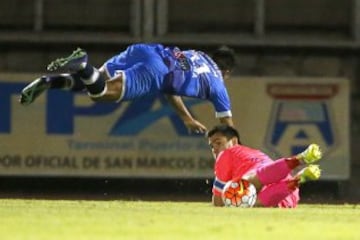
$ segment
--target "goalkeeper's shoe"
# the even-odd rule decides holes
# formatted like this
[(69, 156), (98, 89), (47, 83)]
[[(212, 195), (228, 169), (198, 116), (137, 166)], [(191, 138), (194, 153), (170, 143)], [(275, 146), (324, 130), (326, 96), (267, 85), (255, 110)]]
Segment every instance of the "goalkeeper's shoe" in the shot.
[(77, 49), (73, 51), (73, 53), (68, 56), (63, 58), (59, 58), (53, 61), (47, 66), (47, 70), (50, 71), (63, 70), (71, 72), (77, 72), (85, 68), (87, 63), (88, 57), (86, 51), (80, 48), (77, 48)]
[(301, 170), (297, 176), (298, 176), (300, 180), (300, 184), (302, 184), (308, 181), (314, 181), (319, 179), (321, 175), (321, 170), (319, 166), (320, 165), (308, 165), (308, 166)]
[(21, 91), (21, 95), (19, 101), (22, 105), (28, 105), (32, 103), (36, 98), (46, 90), (50, 88), (50, 82), (48, 81), (48, 77), (44, 76), (43, 76), (39, 78), (38, 78), (33, 81), (28, 85)]
[(301, 153), (297, 155), (297, 158), (301, 160), (305, 163), (308, 164), (314, 163), (321, 159), (322, 155), (322, 153), (319, 146), (316, 144), (310, 144), (307, 148), (306, 150), (305, 150)]

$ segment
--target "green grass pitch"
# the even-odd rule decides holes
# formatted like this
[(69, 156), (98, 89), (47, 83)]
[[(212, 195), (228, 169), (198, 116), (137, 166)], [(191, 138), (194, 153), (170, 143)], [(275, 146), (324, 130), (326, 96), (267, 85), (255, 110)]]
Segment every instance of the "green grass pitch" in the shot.
[(70, 200), (44, 200), (0, 199), (0, 240), (7, 240), (53, 240), (57, 239), (66, 240), (83, 240), (99, 239), (103, 240), (120, 239), (183, 239), (187, 240), (196, 239), (258, 239), (295, 240), (299, 239), (316, 240), (335, 240), (360, 239), (360, 207), (354, 204), (342, 205), (318, 205), (302, 204), (296, 209), (260, 208), (245, 209), (237, 208), (216, 208), (207, 202), (177, 202), (155, 201), (120, 201), (116, 200), (106, 201)]

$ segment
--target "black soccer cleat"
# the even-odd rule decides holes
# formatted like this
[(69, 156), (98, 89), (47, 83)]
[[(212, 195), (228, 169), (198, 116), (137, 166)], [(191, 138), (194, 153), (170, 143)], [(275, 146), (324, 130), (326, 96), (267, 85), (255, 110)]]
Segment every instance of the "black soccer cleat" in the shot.
[(50, 85), (50, 81), (49, 83), (48, 78), (49, 77), (43, 76), (39, 78), (38, 78), (33, 81), (28, 85), (21, 91), (21, 95), (19, 101), (21, 104), (25, 106), (30, 104), (40, 95), (46, 90), (49, 89)]

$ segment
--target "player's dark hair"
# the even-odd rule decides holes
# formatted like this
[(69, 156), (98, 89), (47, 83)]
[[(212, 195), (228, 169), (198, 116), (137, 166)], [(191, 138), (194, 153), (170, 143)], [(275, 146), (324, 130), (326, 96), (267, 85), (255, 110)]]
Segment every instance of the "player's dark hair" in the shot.
[(235, 54), (234, 50), (226, 46), (222, 46), (217, 49), (211, 54), (212, 58), (218, 66), (222, 71), (232, 71), (235, 66)]
[(236, 137), (238, 140), (239, 144), (241, 144), (240, 137), (239, 133), (235, 128), (225, 124), (222, 124), (214, 126), (211, 130), (207, 132), (207, 137), (209, 138), (213, 136), (214, 134), (219, 133), (220, 133), (225, 136), (228, 140), (234, 137)]

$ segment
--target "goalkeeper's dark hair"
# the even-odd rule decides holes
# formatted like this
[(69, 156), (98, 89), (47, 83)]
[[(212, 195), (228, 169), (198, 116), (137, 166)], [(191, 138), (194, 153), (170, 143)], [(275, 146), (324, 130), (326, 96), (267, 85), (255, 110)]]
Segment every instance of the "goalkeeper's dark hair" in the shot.
[(216, 63), (220, 69), (220, 70), (225, 71), (232, 71), (235, 66), (235, 54), (234, 50), (227, 46), (222, 46), (217, 49), (211, 54), (212, 58)]
[(221, 124), (214, 126), (211, 130), (207, 132), (207, 137), (209, 138), (213, 136), (214, 134), (219, 133), (223, 135), (229, 140), (234, 137), (235, 137), (238, 139), (238, 143), (241, 144), (240, 137), (239, 133), (235, 128), (225, 124)]

